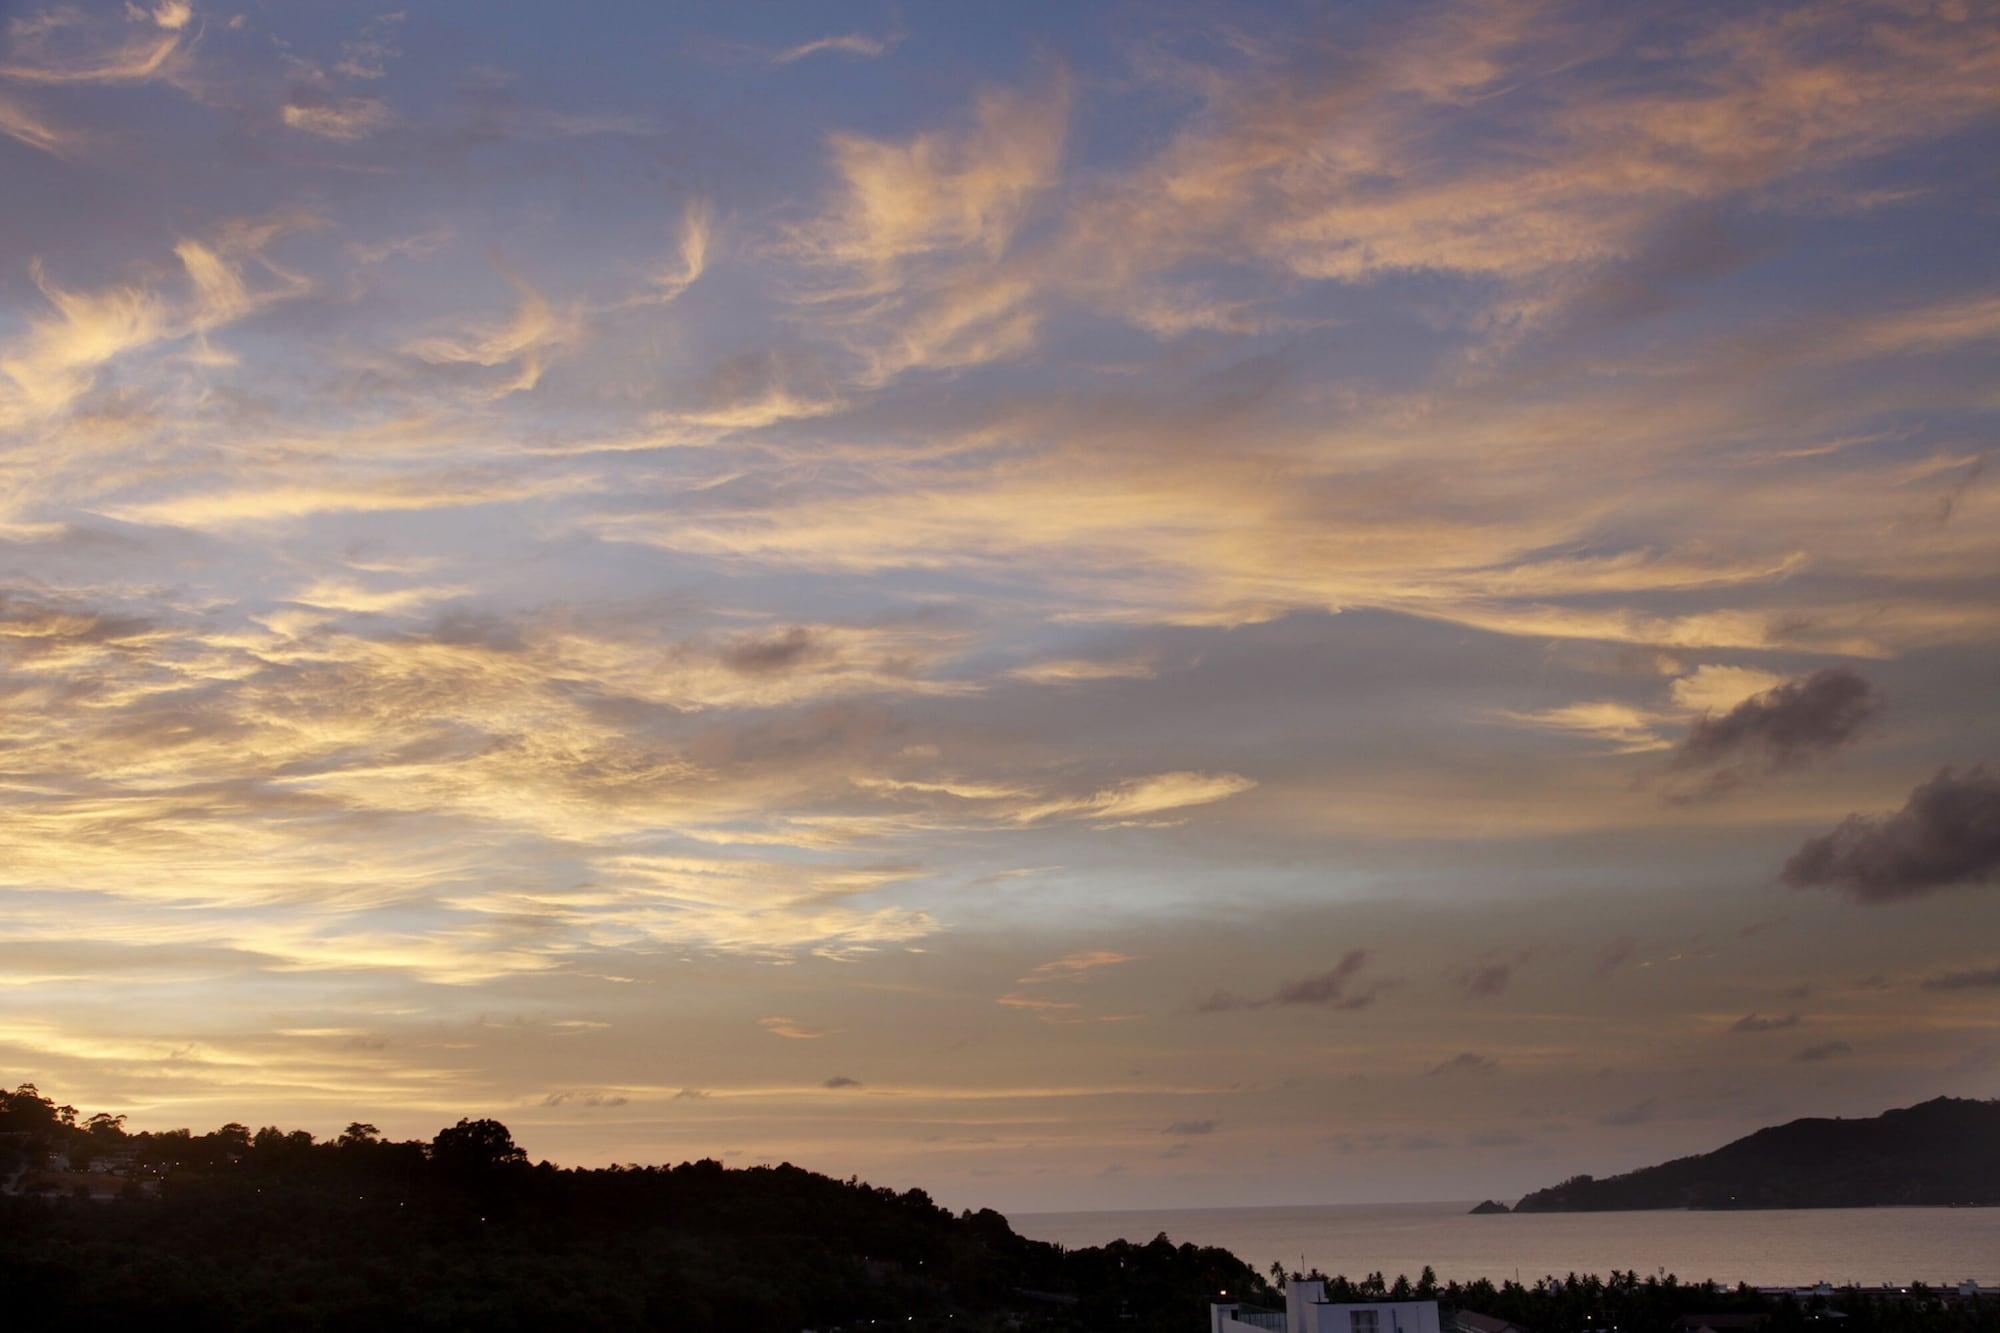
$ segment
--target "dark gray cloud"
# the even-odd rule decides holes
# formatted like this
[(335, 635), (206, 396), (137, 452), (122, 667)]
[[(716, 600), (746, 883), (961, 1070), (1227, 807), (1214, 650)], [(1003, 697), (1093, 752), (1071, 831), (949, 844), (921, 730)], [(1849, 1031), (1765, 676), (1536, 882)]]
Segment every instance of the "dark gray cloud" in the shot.
[(1644, 1124), (1658, 1118), (1659, 1110), (1656, 1098), (1647, 1098), (1627, 1107), (1600, 1114), (1595, 1120), (1599, 1125), (1609, 1127), (1626, 1127)]
[(1853, 1048), (1846, 1042), (1839, 1039), (1804, 1047), (1793, 1058), (1795, 1062), (1819, 1062), (1850, 1054)]
[(1889, 816), (1850, 815), (1832, 832), (1808, 840), (1787, 860), (1780, 874), (1791, 887), (1841, 888), (1860, 901), (1885, 902), (1916, 897), (1948, 887), (1993, 881), (2000, 876), (2000, 776), (1976, 765), (1961, 776), (1949, 767), (1915, 789), (1901, 810)]
[(1471, 1134), (1466, 1139), (1467, 1146), (1475, 1148), (1495, 1148), (1523, 1146), (1529, 1142), (1527, 1138), (1516, 1131), (1506, 1129)]
[(1922, 989), (1936, 991), (1949, 991), (1979, 989), (2000, 989), (2000, 966), (1990, 968), (1954, 971), (1939, 974), (1926, 979), (1921, 983)]
[(844, 1075), (836, 1075), (823, 1081), (822, 1086), (827, 1089), (833, 1090), (851, 1088), (856, 1088), (862, 1086), (860, 1080)]
[(1481, 997), (1496, 996), (1504, 992), (1512, 981), (1513, 964), (1504, 962), (1485, 965), (1468, 970), (1459, 976), (1459, 985), (1467, 996)]
[(1721, 715), (1705, 714), (1693, 723), (1671, 763), (1680, 771), (1708, 771), (1708, 779), (1695, 789), (1674, 794), (1670, 799), (1685, 801), (1717, 796), (1757, 773), (1797, 767), (1832, 752), (1853, 741), (1881, 708), (1881, 695), (1869, 681), (1846, 667), (1831, 667), (1782, 684), (1743, 701)]
[(1212, 1134), (1219, 1126), (1219, 1122), (1212, 1119), (1202, 1119), (1173, 1122), (1161, 1132), (1168, 1135), (1187, 1136), (1198, 1136)]
[(1594, 970), (1595, 975), (1602, 976), (1617, 970), (1632, 958), (1637, 951), (1638, 945), (1636, 940), (1628, 936), (1623, 936), (1609, 942), (1600, 950)]
[(1484, 1074), (1496, 1072), (1499, 1067), (1498, 1062), (1490, 1057), (1468, 1052), (1464, 1052), (1445, 1060), (1428, 1071), (1429, 1075), (1455, 1074), (1459, 1073)]
[(1219, 1012), (1280, 1006), (1312, 1006), (1348, 1010), (1364, 1008), (1372, 1004), (1389, 982), (1379, 980), (1357, 988), (1358, 975), (1372, 956), (1368, 949), (1355, 949), (1347, 952), (1334, 967), (1326, 971), (1283, 983), (1270, 996), (1245, 997), (1221, 990), (1196, 1003), (1197, 1012)]
[(795, 666), (815, 654), (818, 644), (812, 632), (804, 627), (795, 626), (774, 635), (763, 637), (745, 637), (733, 641), (722, 649), (720, 656), (725, 665), (736, 671), (747, 674), (773, 673)]
[(1803, 1017), (1797, 1012), (1776, 1016), (1766, 1016), (1754, 1012), (1745, 1015), (1731, 1025), (1730, 1031), (1740, 1033), (1758, 1033), (1795, 1027), (1801, 1023)]

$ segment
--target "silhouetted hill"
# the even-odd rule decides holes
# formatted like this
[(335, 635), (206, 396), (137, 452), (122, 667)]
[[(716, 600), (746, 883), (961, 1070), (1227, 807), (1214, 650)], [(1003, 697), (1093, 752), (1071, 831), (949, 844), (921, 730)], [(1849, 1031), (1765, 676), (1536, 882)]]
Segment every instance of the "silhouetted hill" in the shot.
[(364, 1123), (325, 1143), (304, 1132), (230, 1125), (209, 1133), (127, 1133), (114, 1116), (83, 1119), (26, 1087), (0, 1096), (0, 1326), (13, 1328), (394, 1329), (664, 1329), (770, 1333), (866, 1326), (959, 1330), (1206, 1329), (1206, 1302), (1223, 1289), (1270, 1302), (1262, 1277), (1225, 1250), (1155, 1240), (1074, 1250), (1021, 1237), (993, 1210), (953, 1214), (916, 1189), (899, 1192), (784, 1165), (730, 1170), (717, 1161), (586, 1170), (530, 1163), (497, 1121), (462, 1121), (427, 1142), (389, 1142)]
[(1603, 1179), (1581, 1176), (1523, 1197), (1515, 1212), (1592, 1211), (1681, 1208), (1726, 1209), (1976, 1204), (2000, 1206), (2000, 1102), (1941, 1098), (1867, 1119), (1802, 1119), (1756, 1132), (1714, 1151)]

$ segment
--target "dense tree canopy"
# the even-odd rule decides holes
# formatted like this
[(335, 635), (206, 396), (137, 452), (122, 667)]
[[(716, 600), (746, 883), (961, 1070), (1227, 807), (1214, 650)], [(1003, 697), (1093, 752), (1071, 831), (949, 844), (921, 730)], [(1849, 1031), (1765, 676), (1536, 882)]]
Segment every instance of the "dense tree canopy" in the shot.
[[(110, 1151), (159, 1182), (159, 1195), (89, 1202), (25, 1192), (0, 1197), (0, 1283), (9, 1327), (649, 1329), (782, 1333), (891, 1321), (908, 1330), (1202, 1330), (1218, 1293), (1273, 1307), (1283, 1302), (1271, 1283), (1230, 1252), (1156, 1238), (1075, 1250), (1022, 1238), (993, 1210), (951, 1214), (921, 1190), (898, 1191), (816, 1174), (788, 1164), (732, 1170), (713, 1160), (581, 1171), (531, 1163), (499, 1121), (462, 1119), (427, 1142), (388, 1140), (362, 1120), (323, 1143), (304, 1131), (230, 1123), (212, 1131), (128, 1132), (120, 1116), (84, 1118), (25, 1085), (0, 1095), (0, 1181), (24, 1179), (53, 1150), (73, 1159)], [(1667, 1333), (1681, 1314), (1739, 1311), (1769, 1315), (1769, 1333), (1803, 1333), (1824, 1311), (1634, 1272), (1527, 1285), (1441, 1284), (1427, 1268), (1418, 1278), (1332, 1280), (1334, 1299), (1420, 1296), (1506, 1318), (1538, 1333)], [(2000, 1333), (2000, 1302), (1949, 1305), (1926, 1294), (1908, 1302), (1840, 1301), (1843, 1333)]]

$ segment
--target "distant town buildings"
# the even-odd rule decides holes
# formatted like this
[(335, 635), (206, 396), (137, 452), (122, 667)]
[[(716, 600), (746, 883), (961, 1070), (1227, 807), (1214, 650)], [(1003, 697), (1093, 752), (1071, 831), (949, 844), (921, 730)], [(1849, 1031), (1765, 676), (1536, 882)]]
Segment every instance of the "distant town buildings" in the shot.
[(1438, 1304), (1434, 1299), (1335, 1303), (1327, 1300), (1324, 1281), (1313, 1279), (1294, 1279), (1286, 1284), (1286, 1310), (1276, 1311), (1238, 1303), (1211, 1303), (1211, 1333), (1441, 1333)]

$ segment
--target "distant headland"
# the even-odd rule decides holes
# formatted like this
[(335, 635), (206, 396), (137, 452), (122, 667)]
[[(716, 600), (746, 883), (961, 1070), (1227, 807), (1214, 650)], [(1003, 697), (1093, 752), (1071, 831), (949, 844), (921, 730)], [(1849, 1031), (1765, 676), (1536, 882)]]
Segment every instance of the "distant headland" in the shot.
[[(1598, 1180), (1585, 1174), (1524, 1196), (1511, 1211), (1518, 1213), (1665, 1209), (1747, 1209), (1965, 1205), (2000, 1206), (2000, 1101), (1941, 1098), (1863, 1119), (1802, 1119), (1759, 1131), (1716, 1150)], [(1489, 1201), (1474, 1212), (1507, 1211)]]

